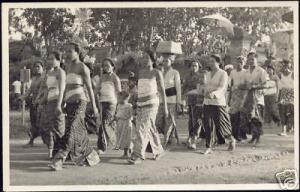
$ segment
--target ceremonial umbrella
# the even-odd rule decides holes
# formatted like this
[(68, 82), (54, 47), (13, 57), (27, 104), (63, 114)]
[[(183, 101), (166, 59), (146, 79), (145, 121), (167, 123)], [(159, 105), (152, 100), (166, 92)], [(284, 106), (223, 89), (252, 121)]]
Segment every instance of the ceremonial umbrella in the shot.
[(229, 19), (226, 18), (219, 14), (212, 14), (214, 15), (209, 15), (201, 18), (204, 22), (206, 24), (213, 27), (215, 32), (228, 35), (234, 35), (234, 26)]
[(288, 12), (282, 15), (282, 20), (287, 21), (285, 22), (293, 23), (293, 12), (291, 11), (289, 12)]

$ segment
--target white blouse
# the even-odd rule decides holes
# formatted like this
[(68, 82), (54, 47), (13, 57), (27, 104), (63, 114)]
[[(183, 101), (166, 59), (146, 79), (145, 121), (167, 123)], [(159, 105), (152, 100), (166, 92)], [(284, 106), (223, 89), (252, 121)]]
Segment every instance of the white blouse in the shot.
[(207, 83), (205, 89), (206, 92), (212, 92), (210, 93), (214, 96), (213, 97), (212, 99), (204, 97), (204, 103), (205, 105), (209, 105), (226, 106), (226, 97), (225, 97), (227, 89), (228, 83), (228, 76), (226, 72), (226, 71), (219, 69), (214, 75), (212, 78), (211, 73), (212, 72), (207, 72)]

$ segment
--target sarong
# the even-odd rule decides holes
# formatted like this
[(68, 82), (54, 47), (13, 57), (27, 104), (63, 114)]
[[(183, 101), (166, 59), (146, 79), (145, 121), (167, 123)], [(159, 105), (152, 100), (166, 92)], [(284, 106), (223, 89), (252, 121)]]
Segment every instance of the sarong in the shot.
[(277, 99), (276, 94), (271, 94), (273, 95), (265, 95), (264, 98), (265, 104), (264, 121), (268, 123), (270, 123), (273, 119), (273, 122), (278, 123), (280, 122), (279, 111), (277, 103), (276, 105)]
[(158, 109), (158, 106), (154, 105), (155, 106), (151, 105), (152, 106), (147, 106), (139, 107), (137, 108), (136, 129), (134, 130), (135, 138), (133, 141), (133, 153), (137, 156), (143, 159), (145, 159), (145, 154), (148, 144), (150, 144), (152, 153), (155, 155), (157, 155), (163, 152), (163, 147), (162, 147), (158, 131), (157, 130), (155, 124), (156, 117)]
[(66, 114), (67, 112), (66, 121), (66, 127), (65, 134), (63, 137), (63, 146), (54, 157), (53, 162), (61, 161), (65, 161), (69, 153), (71, 159), (76, 165), (80, 165), (86, 162), (91, 166), (98, 163), (100, 161), (99, 157), (90, 145), (90, 144), (87, 132), (84, 121), (86, 106), (87, 105), (86, 101), (80, 100), (72, 103), (67, 103), (66, 108)]
[(256, 93), (257, 95), (256, 90), (249, 90), (244, 103), (243, 108), (241, 112), (241, 126), (242, 126), (244, 130), (245, 128), (250, 135), (250, 133), (254, 136), (259, 136), (263, 134), (263, 130), (262, 129), (263, 123), (264, 107), (263, 105), (257, 104)]
[(230, 139), (232, 132), (231, 124), (229, 115), (225, 106), (205, 105), (204, 106), (204, 124), (206, 140), (206, 147), (208, 148), (212, 148), (214, 143), (213, 139), (216, 134), (217, 139), (221, 139), (220, 137), (224, 138), (225, 139)]
[(241, 126), (241, 112), (237, 112), (233, 114), (230, 114), (230, 118), (232, 127), (232, 134), (236, 140), (240, 141), (242, 140), (246, 140), (247, 138), (247, 129), (246, 131), (245, 127)]
[(61, 140), (65, 133), (65, 116), (63, 113), (59, 114), (56, 113), (57, 100), (51, 100), (53, 101), (49, 101), (46, 105), (45, 104), (41, 113), (40, 125), (41, 129), (40, 131), (43, 142), (47, 145), (49, 149), (54, 149), (52, 150), (56, 151), (60, 148), (62, 144)]
[(189, 134), (189, 138), (196, 137), (196, 138), (200, 137), (201, 138), (205, 138), (205, 133), (203, 123), (203, 106), (191, 105), (189, 105), (188, 108), (189, 119), (188, 122)]
[(102, 102), (100, 103), (101, 109), (101, 124), (99, 128), (97, 145), (99, 150), (105, 151), (110, 147), (114, 147), (116, 144), (116, 125), (115, 121), (113, 121), (116, 109), (116, 105), (108, 102)]
[(32, 102), (32, 99), (30, 99), (29, 104), (30, 120), (31, 125), (30, 130), (30, 139), (34, 139), (40, 135), (40, 131), (38, 123), (38, 105), (34, 105)]
[(165, 122), (164, 106), (161, 104), (159, 105), (158, 112), (156, 118), (155, 124), (159, 133), (163, 134), (165, 138), (164, 137), (164, 142), (167, 143), (168, 143), (171, 137), (175, 134), (176, 139), (179, 140), (176, 127), (176, 120), (175, 122), (177, 115), (176, 104), (170, 103), (167, 104), (169, 115), (168, 119), (167, 117), (167, 122)]
[(90, 101), (87, 105), (85, 116), (85, 125), (88, 133), (91, 134), (96, 134), (98, 133), (98, 129), (96, 123), (96, 118), (95, 118), (91, 102)]
[(287, 131), (290, 131), (294, 126), (294, 104), (279, 104), (279, 107), (280, 117), (282, 125), (286, 125), (287, 127)]

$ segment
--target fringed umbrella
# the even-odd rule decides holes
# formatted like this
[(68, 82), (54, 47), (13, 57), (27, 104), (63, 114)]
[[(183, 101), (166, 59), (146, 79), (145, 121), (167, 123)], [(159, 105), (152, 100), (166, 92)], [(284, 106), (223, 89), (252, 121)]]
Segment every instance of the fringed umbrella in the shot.
[(209, 15), (201, 18), (204, 22), (206, 24), (213, 27), (214, 32), (218, 33), (219, 34), (225, 35), (229, 35), (233, 36), (234, 34), (234, 26), (229, 19), (226, 18), (219, 14), (212, 14), (214, 15)]

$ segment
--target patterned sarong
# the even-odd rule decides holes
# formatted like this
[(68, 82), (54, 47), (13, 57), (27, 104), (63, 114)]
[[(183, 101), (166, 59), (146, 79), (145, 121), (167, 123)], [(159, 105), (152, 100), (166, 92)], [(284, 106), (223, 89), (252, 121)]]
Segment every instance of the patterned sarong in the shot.
[(263, 124), (263, 116), (264, 110), (262, 105), (257, 104), (257, 94), (256, 90), (249, 90), (247, 96), (246, 96), (242, 111), (241, 112), (241, 125), (242, 127), (246, 127), (245, 129), (249, 131), (247, 132), (253, 134), (251, 135), (259, 136), (263, 134), (262, 126)]
[(155, 123), (157, 113), (158, 109), (158, 106), (154, 105), (151, 106), (137, 107), (136, 129), (134, 130), (135, 138), (133, 141), (133, 153), (137, 156), (143, 159), (145, 159), (145, 154), (148, 144), (150, 144), (152, 153), (155, 155), (159, 154), (163, 152), (163, 149), (160, 141), (159, 134), (156, 128)]
[(116, 144), (116, 123), (117, 122), (113, 121), (116, 109), (116, 105), (108, 102), (102, 102), (100, 103), (101, 109), (101, 124), (99, 128), (98, 139), (97, 145), (99, 150), (105, 151), (109, 148), (107, 147), (114, 147)]
[(53, 149), (56, 150), (60, 147), (61, 143), (61, 139), (64, 135), (65, 131), (65, 116), (63, 113), (59, 114), (56, 113), (57, 100), (55, 100), (48, 102), (42, 109), (41, 114), (40, 125), (41, 129), (40, 131), (43, 142), (47, 145), (49, 149)]
[(38, 105), (34, 105), (32, 101), (32, 98), (30, 98), (29, 103), (30, 120), (31, 125), (30, 130), (30, 138), (33, 139), (34, 139), (40, 135), (40, 129), (38, 123)]
[(67, 112), (66, 121), (66, 129), (65, 134), (63, 138), (63, 146), (58, 152), (55, 156), (53, 161), (55, 162), (60, 160), (64, 161), (69, 153), (72, 160), (75, 164), (79, 165), (85, 162), (88, 162), (90, 166), (96, 164), (100, 161), (98, 156), (90, 145), (87, 131), (85, 125), (84, 119), (85, 117), (85, 113), (87, 102), (82, 100), (78, 100), (77, 102), (71, 103), (67, 103), (66, 108), (66, 114)]

